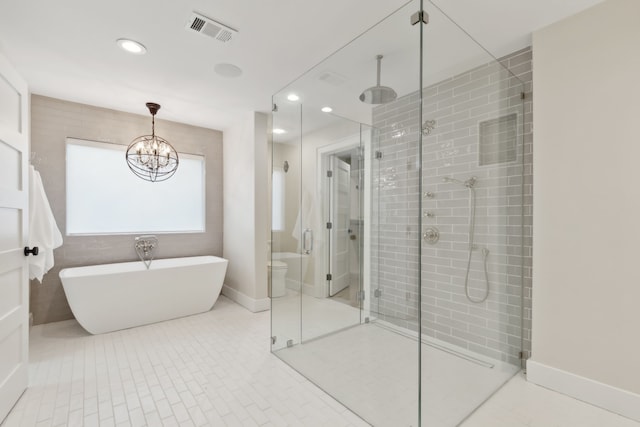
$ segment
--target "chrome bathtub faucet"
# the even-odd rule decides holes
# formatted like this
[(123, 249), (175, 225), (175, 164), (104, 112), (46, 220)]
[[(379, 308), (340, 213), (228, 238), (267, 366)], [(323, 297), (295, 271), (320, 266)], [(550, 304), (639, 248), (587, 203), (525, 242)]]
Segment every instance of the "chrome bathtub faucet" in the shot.
[(154, 249), (158, 246), (158, 240), (156, 236), (152, 235), (143, 235), (135, 238), (135, 242), (134, 246), (137, 253), (141, 260), (145, 265), (148, 270), (154, 257), (153, 253)]

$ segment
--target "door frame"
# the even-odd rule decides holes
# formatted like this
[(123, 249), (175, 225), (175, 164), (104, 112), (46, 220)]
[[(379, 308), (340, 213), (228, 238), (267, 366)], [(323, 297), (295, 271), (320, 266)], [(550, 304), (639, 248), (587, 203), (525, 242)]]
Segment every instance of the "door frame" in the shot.
[[(316, 151), (317, 173), (316, 186), (316, 199), (321, 201), (322, 222), (323, 226), (327, 221), (329, 190), (326, 172), (329, 166), (329, 159), (331, 155), (361, 146), (363, 150), (364, 170), (363, 184), (364, 190), (362, 211), (364, 224), (363, 232), (362, 277), (362, 287), (365, 297), (362, 302), (361, 309), (363, 319), (370, 316), (369, 302), (371, 301), (370, 286), (370, 252), (371, 196), (371, 137), (370, 132), (366, 132), (361, 124), (361, 131), (324, 146), (318, 147)], [(329, 263), (329, 256), (328, 251), (323, 244), (320, 256), (316, 253), (316, 267), (321, 264), (322, 268), (315, 268), (314, 287), (314, 296), (320, 298), (327, 298), (329, 294), (329, 285), (326, 279), (326, 267)]]
[[(350, 223), (352, 214), (351, 209), (351, 164), (344, 161), (339, 157), (339, 153), (348, 153), (356, 150), (353, 148), (349, 148), (345, 151), (326, 155), (326, 160), (328, 165), (327, 170), (332, 170), (332, 175), (329, 179), (328, 172), (325, 180), (324, 197), (326, 204), (323, 208), (323, 222), (331, 222), (332, 226), (331, 229), (325, 229), (327, 245), (324, 250), (325, 258), (327, 261), (328, 271), (332, 276), (331, 281), (327, 280), (329, 289), (328, 296), (331, 297), (335, 295), (347, 286), (336, 292), (334, 288), (337, 284), (338, 279), (335, 262), (338, 256), (336, 253), (338, 246), (338, 237), (341, 227), (338, 223), (337, 211), (339, 203), (336, 199), (340, 196), (336, 193), (338, 182), (339, 169), (343, 167), (348, 168), (349, 172), (346, 184), (349, 190), (348, 208), (349, 214), (346, 222)], [(346, 269), (347, 280), (350, 286), (351, 265), (349, 261), (351, 244), (347, 241), (346, 255), (347, 261), (345, 265)], [(340, 235), (340, 239), (348, 237)], [(345, 224), (347, 231), (349, 226)]]

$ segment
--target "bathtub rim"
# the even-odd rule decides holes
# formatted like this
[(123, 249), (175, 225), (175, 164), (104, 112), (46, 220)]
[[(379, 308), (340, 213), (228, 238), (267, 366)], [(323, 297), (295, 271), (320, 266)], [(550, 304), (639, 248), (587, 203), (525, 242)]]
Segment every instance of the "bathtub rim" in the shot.
[[(128, 272), (135, 272), (148, 271), (143, 262), (138, 260), (104, 264), (97, 264), (63, 268), (58, 274), (60, 279), (68, 278), (87, 277), (95, 275), (101, 275), (118, 274)], [(224, 258), (211, 255), (205, 255), (201, 256), (194, 256), (167, 258), (154, 259), (151, 264), (149, 270), (155, 271), (170, 268), (176, 268), (213, 263), (217, 263), (226, 262), (228, 265), (228, 260)], [(205, 262), (186, 262), (186, 260), (196, 261), (200, 260)], [(170, 261), (184, 261), (176, 263), (170, 263)]]

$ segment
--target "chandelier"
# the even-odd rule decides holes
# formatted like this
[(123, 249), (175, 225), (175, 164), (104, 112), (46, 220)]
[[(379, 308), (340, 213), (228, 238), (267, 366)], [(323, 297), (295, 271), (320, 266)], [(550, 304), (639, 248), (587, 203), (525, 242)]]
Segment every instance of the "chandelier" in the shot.
[(126, 154), (126, 160), (128, 165), (132, 172), (142, 179), (153, 182), (158, 182), (166, 180), (173, 176), (177, 169), (179, 161), (177, 152), (169, 142), (155, 134), (155, 116), (161, 105), (154, 103), (145, 103), (152, 116), (152, 134), (140, 136), (134, 139), (128, 147)]

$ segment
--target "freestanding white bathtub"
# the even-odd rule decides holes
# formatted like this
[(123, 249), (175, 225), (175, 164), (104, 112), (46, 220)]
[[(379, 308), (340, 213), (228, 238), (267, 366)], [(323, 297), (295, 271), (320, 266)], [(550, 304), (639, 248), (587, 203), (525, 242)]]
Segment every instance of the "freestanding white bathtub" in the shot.
[(226, 272), (228, 260), (212, 256), (195, 257), (153, 260), (148, 271), (142, 261), (62, 269), (59, 274), (71, 309), (78, 322), (91, 334), (99, 334), (195, 314), (210, 310), (220, 294)]

